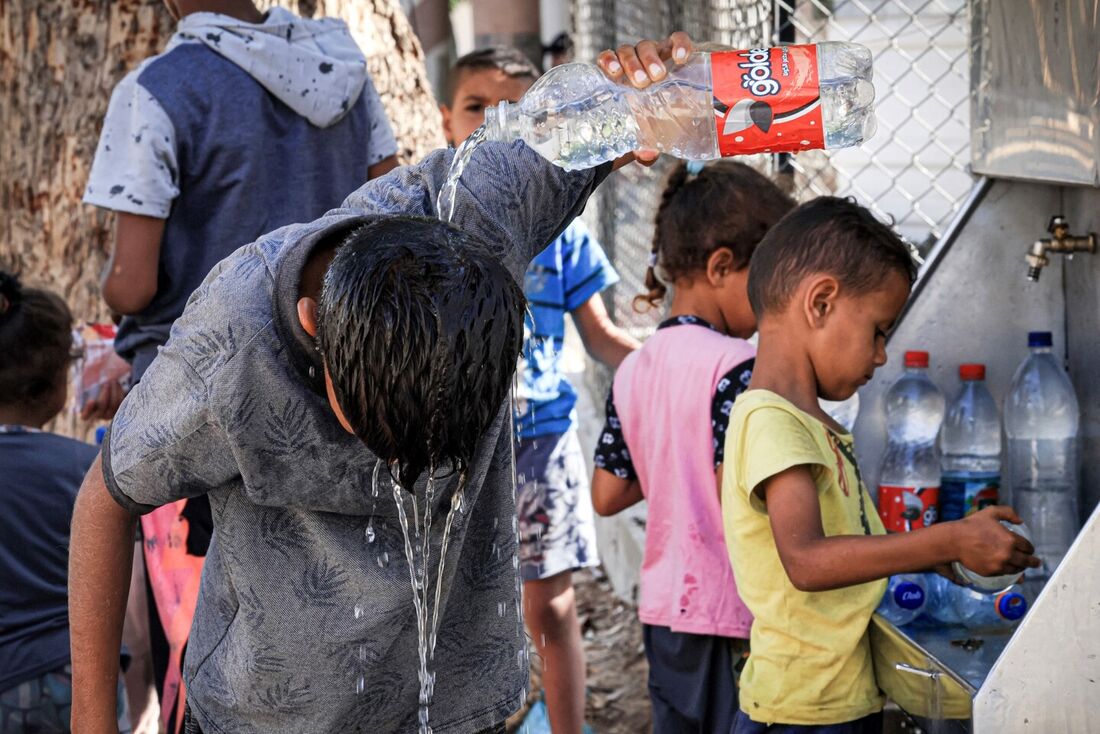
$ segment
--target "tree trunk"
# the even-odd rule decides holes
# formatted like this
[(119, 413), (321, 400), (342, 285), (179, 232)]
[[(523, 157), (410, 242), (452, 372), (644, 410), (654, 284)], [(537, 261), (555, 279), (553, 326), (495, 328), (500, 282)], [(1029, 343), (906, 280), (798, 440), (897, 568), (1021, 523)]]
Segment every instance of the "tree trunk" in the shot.
[[(17, 269), (29, 284), (50, 288), (65, 297), (79, 321), (103, 321), (108, 315), (99, 293), (98, 278), (108, 253), (113, 216), (80, 202), (111, 91), (122, 76), (145, 58), (162, 50), (175, 26), (160, 0), (82, 0), (78, 2), (43, 2), (39, 0), (0, 0), (0, 267)], [(396, 0), (288, 0), (258, 3), (266, 8), (278, 3), (304, 15), (325, 14), (345, 18), (368, 59), (368, 66), (393, 126), (402, 162), (414, 161), (443, 144), (439, 116), (427, 79), (420, 46)]]

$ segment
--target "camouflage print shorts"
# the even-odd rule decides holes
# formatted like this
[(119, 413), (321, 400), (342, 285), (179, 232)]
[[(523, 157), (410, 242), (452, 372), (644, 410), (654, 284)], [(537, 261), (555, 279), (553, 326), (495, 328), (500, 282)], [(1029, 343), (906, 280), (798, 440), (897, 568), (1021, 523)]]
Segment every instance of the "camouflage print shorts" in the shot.
[(516, 444), (517, 508), (520, 545), (519, 551), (521, 576), (524, 581), (548, 578), (560, 573), (598, 565), (594, 520), (587, 469), (576, 430), (519, 440)]
[[(0, 693), (0, 733), (9, 734), (65, 734), (71, 731), (70, 726), (72, 699), (72, 683), (71, 664), (44, 674)], [(120, 676), (118, 687), (117, 715), (120, 734), (131, 734), (130, 719), (125, 689)]]

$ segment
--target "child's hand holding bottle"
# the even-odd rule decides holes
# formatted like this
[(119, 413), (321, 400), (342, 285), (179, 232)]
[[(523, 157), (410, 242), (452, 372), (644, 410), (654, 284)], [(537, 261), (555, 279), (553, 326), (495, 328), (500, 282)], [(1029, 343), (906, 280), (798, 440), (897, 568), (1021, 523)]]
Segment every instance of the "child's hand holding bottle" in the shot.
[(1022, 521), (1011, 507), (1003, 506), (992, 506), (954, 522), (955, 553), (959, 562), (968, 569), (983, 576), (996, 576), (1021, 573), (1028, 568), (1038, 567), (1040, 562), (1035, 556), (1035, 548), (1026, 538), (1003, 527), (1001, 521), (1019, 525)]

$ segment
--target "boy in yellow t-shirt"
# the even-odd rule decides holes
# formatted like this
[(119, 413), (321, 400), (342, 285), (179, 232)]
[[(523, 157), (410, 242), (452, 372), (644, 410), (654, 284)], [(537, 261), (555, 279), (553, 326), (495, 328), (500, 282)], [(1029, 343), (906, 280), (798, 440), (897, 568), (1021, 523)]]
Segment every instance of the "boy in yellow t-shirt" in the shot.
[(807, 731), (834, 734), (880, 733), (883, 698), (874, 678), (868, 636), (869, 622), (890, 574), (936, 570), (944, 574), (955, 560), (982, 574), (1016, 573), (1039, 564), (1030, 543), (999, 525), (999, 521), (1021, 522), (1009, 507), (992, 507), (963, 519), (903, 534), (886, 535), (860, 477), (851, 436), (819, 407), (818, 399), (846, 400), (886, 362), (885, 339), (907, 298), (916, 270), (906, 246), (867, 210), (848, 200), (824, 197), (798, 207), (773, 227), (754, 251), (748, 279), (749, 299), (759, 323), (759, 348), (750, 388), (737, 399), (728, 426), (722, 496), (726, 540), (740, 594), (754, 616), (750, 656), (741, 678), (740, 711), (734, 727), (735, 734)]

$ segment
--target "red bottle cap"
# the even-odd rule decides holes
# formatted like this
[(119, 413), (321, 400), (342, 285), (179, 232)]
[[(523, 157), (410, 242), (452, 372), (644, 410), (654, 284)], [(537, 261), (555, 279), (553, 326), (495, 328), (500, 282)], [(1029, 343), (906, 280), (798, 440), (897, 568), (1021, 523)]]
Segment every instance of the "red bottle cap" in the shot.
[(928, 368), (929, 364), (929, 353), (926, 351), (907, 351), (904, 355), (904, 366), (908, 368)]
[(985, 380), (985, 364), (962, 364), (959, 368), (959, 375), (962, 380), (968, 381)]

